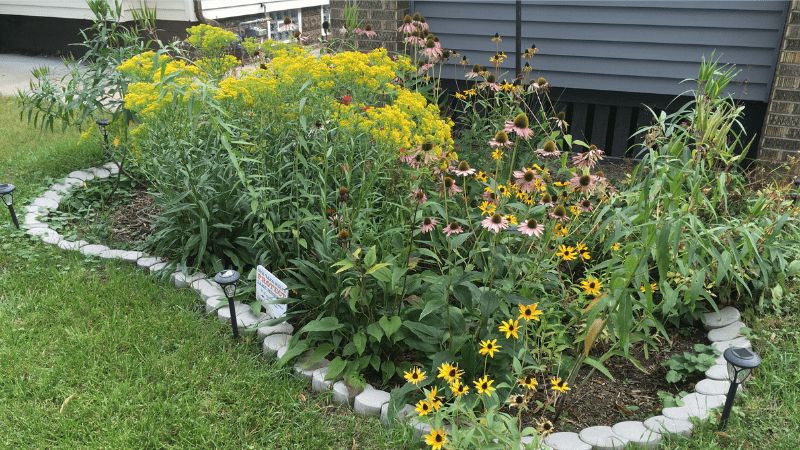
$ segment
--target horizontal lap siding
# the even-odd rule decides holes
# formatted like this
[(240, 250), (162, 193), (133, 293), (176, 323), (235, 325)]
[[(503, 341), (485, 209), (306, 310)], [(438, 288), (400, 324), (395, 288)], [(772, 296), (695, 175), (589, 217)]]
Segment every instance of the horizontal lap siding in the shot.
[[(68, 19), (79, 19), (92, 20), (94, 17), (85, 0), (0, 0), (0, 15), (11, 15), (45, 17)], [(191, 0), (146, 0), (146, 4), (157, 9), (159, 19), (177, 21), (195, 21)], [(124, 21), (133, 19), (128, 11), (132, 4), (134, 8), (139, 7), (141, 1), (131, 2), (127, 1), (123, 2), (123, 8), (125, 12), (123, 16)], [(113, 0), (108, 3), (113, 4)]]
[(292, 9), (298, 9), (316, 6), (328, 5), (329, 0), (263, 0), (259, 1), (255, 0), (204, 0), (202, 3), (205, 16), (214, 19), (221, 19), (258, 14), (262, 14), (266, 12), (280, 11)]
[[(533, 59), (534, 76), (543, 76), (554, 85), (563, 87), (676, 95), (694, 87), (691, 83), (679, 84), (684, 79), (696, 77), (702, 57), (708, 60), (713, 52), (724, 63), (735, 64), (741, 71), (728, 91), (737, 98), (767, 102), (784, 25), (787, 2), (636, 2), (632, 3), (606, 2), (540, 2), (522, 1), (522, 48), (535, 44), (540, 51)], [(515, 2), (457, 2), (442, 0), (415, 0), (413, 9), (426, 17), (432, 33), (439, 36), (444, 48), (451, 48), (475, 63), (490, 66), (489, 57), (495, 53), (495, 44), (489, 39), (497, 32), (504, 38), (499, 46), (508, 56), (501, 68), (509, 79), (514, 76), (515, 22)], [(453, 70), (445, 70), (442, 76), (453, 77)]]

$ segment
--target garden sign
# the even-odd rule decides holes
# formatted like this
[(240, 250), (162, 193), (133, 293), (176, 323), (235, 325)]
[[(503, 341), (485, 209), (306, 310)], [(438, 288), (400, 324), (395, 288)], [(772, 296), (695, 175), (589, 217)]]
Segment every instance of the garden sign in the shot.
[(265, 304), (269, 314), (274, 318), (284, 317), (287, 310), (286, 304), (275, 304), (288, 297), (288, 292), (285, 284), (276, 277), (260, 264), (257, 268), (257, 275), (256, 296), (257, 300)]

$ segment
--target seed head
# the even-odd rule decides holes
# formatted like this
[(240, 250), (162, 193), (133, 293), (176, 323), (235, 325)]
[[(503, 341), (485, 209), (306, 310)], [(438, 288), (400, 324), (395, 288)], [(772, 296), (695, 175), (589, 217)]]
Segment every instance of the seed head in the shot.
[(410, 15), (406, 14), (403, 20), (404, 24), (408, 24), (412, 23), (412, 18)]
[(471, 168), (470, 167), (467, 161), (461, 161), (458, 166), (458, 170), (461, 171), (467, 171)]
[(552, 152), (556, 151), (556, 144), (552, 141), (548, 141), (543, 145), (543, 150), (548, 153), (552, 153)]
[(540, 77), (539, 79), (538, 77), (537, 83), (541, 86), (547, 83), (546, 79), (544, 77)]
[(489, 74), (486, 79), (488, 83), (494, 83), (496, 80), (495, 76), (493, 74)]
[(520, 114), (516, 116), (513, 122), (515, 127), (518, 128), (525, 129), (523, 128), (528, 128), (529, 124), (529, 121), (527, 117), (524, 113), (520, 113)]
[(557, 116), (558, 119), (564, 121), (566, 116), (564, 111), (562, 111), (558, 113)]
[(545, 193), (544, 195), (543, 193), (542, 199), (543, 203), (550, 203), (552, 202), (552, 198), (550, 194)]
[(566, 210), (564, 206), (560, 205), (559, 205), (554, 208), (553, 213), (556, 217), (561, 218), (565, 217), (566, 215)]
[(591, 181), (591, 176), (589, 175), (584, 175), (579, 178), (579, 184), (583, 187), (587, 187), (590, 185)]
[(498, 131), (496, 135), (494, 140), (498, 143), (500, 144), (504, 144), (509, 141), (508, 136), (505, 132), (506, 131), (500, 130), (502, 131)]
[(349, 201), (349, 197), (350, 195), (349, 190), (345, 187), (340, 187), (338, 192), (338, 196), (337, 198), (339, 202), (346, 203)]
[(373, 29), (371, 25), (372, 24), (367, 24), (364, 29), (366, 31), (372, 31)]
[(429, 142), (426, 142), (422, 144), (422, 150), (425, 151), (429, 151), (433, 149), (433, 143)]
[(527, 222), (527, 226), (530, 228), (534, 228), (538, 227), (538, 223), (536, 219), (529, 219)]
[(418, 12), (414, 14), (412, 18), (413, 18), (413, 20), (418, 22), (421, 21), (421, 16)]

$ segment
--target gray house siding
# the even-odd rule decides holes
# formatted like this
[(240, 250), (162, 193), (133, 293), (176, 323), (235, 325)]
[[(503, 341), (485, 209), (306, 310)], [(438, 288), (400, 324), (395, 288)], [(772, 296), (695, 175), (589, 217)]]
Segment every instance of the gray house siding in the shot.
[[(523, 0), (521, 8), (521, 41), (523, 49), (534, 43), (540, 51), (532, 58), (533, 78), (544, 77), (555, 87), (563, 88), (564, 109), (569, 109), (573, 132), (590, 133), (614, 148), (616, 155), (625, 153), (623, 134), (650, 121), (646, 113), (628, 100), (618, 102), (619, 93), (648, 93), (650, 106), (664, 108), (668, 100), (696, 87), (694, 83), (680, 81), (696, 78), (701, 58), (709, 59), (713, 53), (724, 64), (735, 64), (740, 73), (726, 91), (738, 99), (759, 104), (752, 111), (762, 110), (769, 98), (785, 24), (789, 1), (679, 2), (564, 2)], [(432, 33), (439, 37), (443, 46), (466, 56), (471, 64), (477, 63), (491, 68), (489, 58), (495, 54), (496, 44), (489, 39), (497, 32), (503, 39), (498, 48), (508, 56), (501, 67), (501, 78), (511, 79), (516, 75), (515, 58), (516, 2), (512, 0), (459, 2), (447, 0), (415, 0), (411, 8), (425, 17)], [(587, 102), (568, 94), (574, 92), (599, 91), (607, 92), (606, 101)], [(463, 71), (450, 68), (442, 72), (442, 77), (463, 79)], [(753, 123), (753, 133), (760, 132), (760, 126)], [(659, 95), (666, 101), (656, 100)]]

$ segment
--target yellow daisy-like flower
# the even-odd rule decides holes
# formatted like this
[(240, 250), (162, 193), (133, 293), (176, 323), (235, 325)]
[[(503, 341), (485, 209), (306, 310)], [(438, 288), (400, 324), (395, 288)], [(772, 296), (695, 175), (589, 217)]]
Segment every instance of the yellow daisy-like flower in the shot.
[(518, 221), (516, 217), (513, 215), (506, 215), (505, 217), (508, 221), (509, 222), (514, 225), (518, 225)]
[(563, 187), (568, 185), (570, 183), (566, 182), (554, 182), (554, 185), (558, 187)]
[(456, 98), (461, 99), (465, 99), (468, 97), (460, 92), (457, 92), (455, 95)]
[(611, 248), (613, 251), (619, 251), (621, 247), (619, 243), (616, 243), (612, 245)]
[(438, 411), (442, 405), (443, 397), (438, 396), (438, 387), (433, 387), (427, 395), (427, 399), (435, 411)]
[(431, 434), (424, 436), (426, 444), (431, 446), (431, 450), (440, 450), (444, 444), (450, 443), (447, 437), (447, 432), (442, 429), (437, 428), (431, 430)]
[(523, 202), (528, 205), (533, 205), (535, 202), (535, 200), (533, 196), (529, 195), (525, 195)]
[(431, 402), (430, 401), (426, 399), (427, 400), (420, 400), (416, 405), (415, 412), (419, 413), (420, 416), (424, 416), (426, 415), (433, 410), (433, 406)]
[(497, 339), (491, 340), (485, 340), (480, 343), (481, 347), (478, 352), (483, 355), (489, 355), (489, 357), (494, 357), (494, 352), (498, 351), (501, 347), (496, 344)]
[(116, 136), (114, 140), (114, 146), (117, 147), (119, 146), (120, 140), (120, 136)]
[(587, 295), (598, 296), (603, 286), (601, 282), (597, 278), (593, 278), (590, 274), (585, 281), (581, 281), (581, 286), (584, 290), (584, 293)]
[(488, 179), (485, 172), (477, 172), (474, 176), (475, 180), (484, 182), (488, 182)]
[(455, 380), (454, 382), (450, 384), (450, 388), (454, 396), (459, 397), (468, 393), (469, 389), (466, 385), (461, 383), (459, 380)]
[(538, 302), (531, 305), (527, 305), (519, 304), (520, 313), (518, 319), (533, 320), (539, 321), (538, 316), (543, 314), (543, 311), (537, 309), (538, 305)]
[(515, 339), (519, 338), (518, 334), (519, 328), (518, 321), (512, 319), (508, 321), (503, 321), (501, 326), (499, 327), (499, 331), (506, 333), (506, 339), (513, 335)]
[(444, 363), (439, 367), (439, 372), (437, 378), (443, 378), (449, 383), (459, 379), (462, 375), (463, 371), (458, 369), (457, 364), (453, 365), (448, 363)]
[(573, 247), (571, 246), (560, 245), (558, 249), (560, 251), (556, 253), (556, 256), (563, 258), (564, 261), (570, 261), (575, 260), (578, 256)]
[(578, 206), (574, 205), (571, 205), (570, 207), (570, 211), (572, 214), (572, 215), (577, 217), (581, 212), (581, 211)]
[(554, 234), (558, 237), (566, 237), (568, 233), (568, 228), (559, 224), (556, 224), (554, 230)]
[(570, 390), (570, 389), (565, 381), (560, 378), (554, 378), (550, 380), (552, 384), (551, 388), (562, 393), (566, 393), (566, 391)]
[(591, 257), (590, 253), (588, 252), (583, 252), (579, 254), (583, 260), (587, 260), (588, 261)]
[(537, 430), (542, 438), (544, 438), (550, 435), (553, 429), (553, 426), (551, 422), (545, 418), (542, 418), (538, 425)]
[(506, 197), (510, 197), (511, 194), (509, 189), (505, 186), (504, 185), (500, 185), (497, 189), (498, 189), (498, 194), (499, 194)]
[(478, 380), (473, 382), (479, 394), (489, 393), (495, 390), (495, 388), (491, 386), (494, 380), (489, 380), (487, 375)]
[(581, 252), (585, 251), (587, 248), (585, 244), (581, 242), (579, 243), (577, 243), (575, 247), (576, 252), (580, 253)]
[(519, 379), (517, 380), (520, 387), (524, 387), (530, 389), (534, 389), (537, 387), (538, 383), (536, 379), (532, 376), (526, 376), (525, 378)]
[(492, 215), (496, 210), (496, 205), (492, 204), (487, 201), (483, 201), (479, 206), (479, 209), (482, 211), (483, 215)]
[(404, 378), (409, 382), (417, 385), (426, 379), (425, 372), (421, 372), (419, 367), (414, 366), (409, 372), (404, 372)]
[(507, 402), (511, 407), (524, 408), (525, 408), (526, 404), (526, 403), (525, 399), (523, 395), (517, 394), (518, 395), (514, 395), (510, 396), (508, 401)]
[(498, 149), (495, 149), (492, 154), (493, 161), (494, 160), (501, 160), (504, 154), (505, 153)]
[[(658, 291), (658, 287), (656, 283), (652, 283), (651, 285), (650, 283), (651, 291), (654, 291), (652, 292)], [(640, 289), (641, 292), (645, 294), (646, 290), (645, 286), (641, 286)]]

